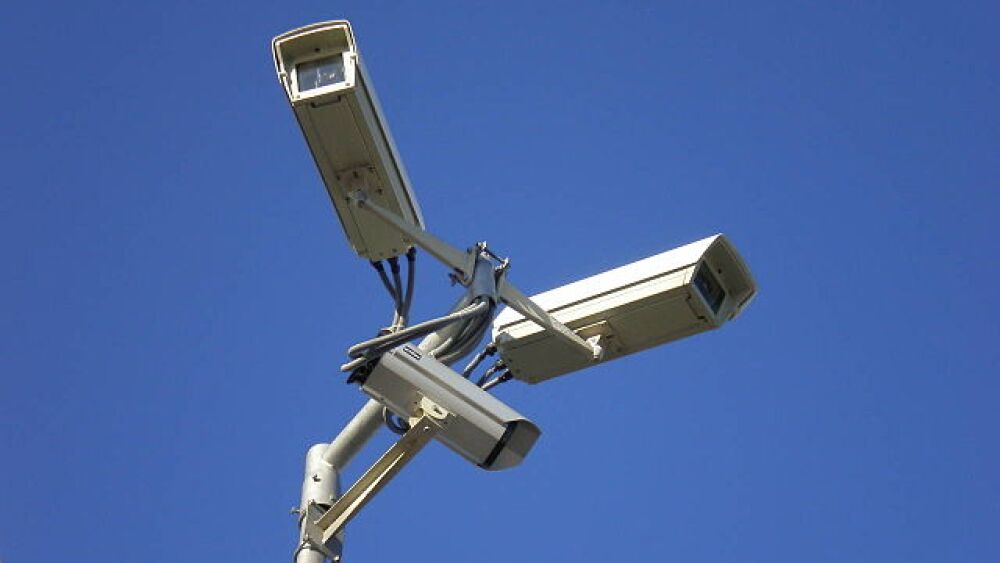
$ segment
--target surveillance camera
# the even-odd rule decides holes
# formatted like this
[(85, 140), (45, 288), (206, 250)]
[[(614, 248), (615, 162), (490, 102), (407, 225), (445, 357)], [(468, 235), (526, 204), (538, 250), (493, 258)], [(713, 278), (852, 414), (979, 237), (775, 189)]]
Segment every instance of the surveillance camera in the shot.
[(426, 353), (411, 345), (403, 345), (383, 354), (378, 363), (362, 382), (361, 387), (364, 392), (387, 407), (395, 414), (408, 418), (418, 416), (422, 398), (426, 398), (452, 414), (436, 437), (448, 447), (468, 460), (487, 470), (500, 470), (518, 465), (528, 453), (541, 433), (535, 424)]
[(277, 73), (310, 149), (350, 244), (358, 254), (371, 260), (379, 260), (403, 254), (411, 244), (396, 230), (349, 204), (348, 195), (359, 190), (369, 199), (420, 228), (424, 227), (422, 215), (378, 102), (371, 81), (359, 56), (350, 24), (346, 21), (332, 21), (314, 24), (290, 31), (275, 38), (272, 47)]
[[(745, 308), (756, 292), (756, 284), (748, 268), (735, 249), (723, 235), (717, 235), (530, 297), (539, 305), (583, 338), (598, 343), (604, 350), (602, 361), (607, 361), (652, 347), (716, 328), (734, 318)], [(536, 383), (593, 365), (565, 343), (511, 309), (504, 309), (493, 322), (493, 337), (503, 361), (517, 379), (530, 383)]]

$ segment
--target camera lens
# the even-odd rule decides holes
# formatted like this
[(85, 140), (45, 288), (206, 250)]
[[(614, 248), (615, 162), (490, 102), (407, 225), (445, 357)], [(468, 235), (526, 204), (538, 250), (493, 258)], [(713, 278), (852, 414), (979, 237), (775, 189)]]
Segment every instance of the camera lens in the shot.
[(708, 304), (714, 313), (718, 313), (720, 307), (725, 297), (725, 292), (712, 273), (710, 269), (707, 265), (703, 265), (699, 269), (694, 280), (694, 284), (703, 298)]
[(339, 83), (344, 81), (344, 65), (342, 55), (338, 54), (333, 56), (320, 59), (300, 64), (296, 66), (297, 83), (298, 91), (303, 92)]

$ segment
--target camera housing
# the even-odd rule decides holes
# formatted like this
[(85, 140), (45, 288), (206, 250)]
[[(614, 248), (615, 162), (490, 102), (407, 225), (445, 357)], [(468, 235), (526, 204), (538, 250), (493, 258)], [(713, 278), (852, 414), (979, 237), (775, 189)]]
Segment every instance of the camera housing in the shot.
[[(601, 363), (659, 345), (720, 327), (737, 316), (749, 303), (757, 291), (756, 283), (746, 264), (725, 236), (720, 234), (530, 297), (540, 306), (583, 338), (598, 343), (604, 351)], [(565, 343), (508, 307), (493, 322), (493, 339), (505, 364), (517, 379), (530, 383), (537, 383), (593, 365)]]
[(387, 226), (381, 221), (351, 206), (348, 199), (350, 193), (360, 191), (369, 199), (416, 226), (424, 228), (422, 215), (369, 77), (359, 55), (351, 26), (347, 21), (327, 21), (306, 26), (285, 33), (273, 39), (272, 46), (275, 68), (350, 244), (359, 255), (370, 260), (380, 260), (405, 253), (411, 245), (398, 231)]
[(362, 391), (387, 407), (396, 415), (411, 419), (420, 416), (422, 400), (426, 398), (452, 415), (444, 423), (436, 438), (457, 453), (478, 466), (488, 470), (500, 470), (518, 465), (528, 453), (541, 433), (536, 425), (487, 392), (472, 383), (419, 348), (406, 344), (384, 353), (376, 365), (360, 384)]

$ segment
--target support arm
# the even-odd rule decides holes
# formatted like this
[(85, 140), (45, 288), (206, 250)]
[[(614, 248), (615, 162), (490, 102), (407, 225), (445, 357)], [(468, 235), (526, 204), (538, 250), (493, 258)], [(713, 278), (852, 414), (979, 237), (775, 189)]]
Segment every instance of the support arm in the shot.
[(426, 399), (421, 400), (422, 414), (411, 420), (411, 428), (378, 459), (328, 510), (324, 510), (315, 503), (309, 503), (305, 520), (305, 536), (311, 544), (334, 562), (341, 548), (337, 535), (351, 519), (415, 457), (448, 421), (452, 415)]
[(498, 283), (498, 296), (504, 303), (545, 329), (549, 330), (558, 337), (573, 345), (575, 349), (589, 357), (594, 361), (599, 361), (603, 354), (603, 348), (595, 343), (585, 340), (551, 315), (510, 283), (503, 277)]
[(406, 238), (423, 249), (460, 275), (463, 282), (471, 279), (475, 263), (475, 255), (460, 250), (413, 224), (404, 220), (399, 216), (367, 199), (367, 195), (360, 191), (355, 191), (348, 196), (351, 204), (372, 214), (382, 221), (402, 234)]

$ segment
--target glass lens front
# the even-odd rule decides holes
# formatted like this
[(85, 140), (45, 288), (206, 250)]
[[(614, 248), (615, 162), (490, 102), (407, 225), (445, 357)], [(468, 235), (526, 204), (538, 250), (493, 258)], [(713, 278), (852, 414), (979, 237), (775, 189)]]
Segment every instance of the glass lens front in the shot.
[(710, 270), (707, 264), (703, 264), (699, 269), (694, 280), (694, 284), (702, 296), (711, 308), (714, 313), (718, 313), (720, 307), (725, 297), (725, 292)]
[(300, 64), (296, 66), (297, 83), (298, 91), (303, 92), (339, 83), (344, 81), (344, 66), (342, 54), (332, 56)]

